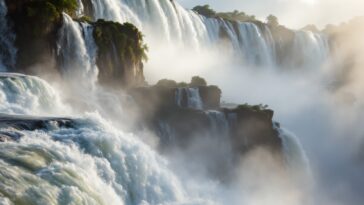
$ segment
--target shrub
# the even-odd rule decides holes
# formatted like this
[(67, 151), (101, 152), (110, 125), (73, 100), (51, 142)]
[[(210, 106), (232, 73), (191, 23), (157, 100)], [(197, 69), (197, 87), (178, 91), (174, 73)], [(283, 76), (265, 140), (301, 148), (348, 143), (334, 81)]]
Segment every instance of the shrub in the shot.
[(216, 17), (216, 12), (212, 9), (211, 9), (209, 5), (205, 4), (207, 5), (197, 6), (195, 6), (192, 10), (196, 12), (201, 15), (208, 17)]
[(195, 77), (192, 77), (190, 84), (190, 86), (207, 86), (207, 83), (205, 79), (198, 76), (193, 76)]
[(177, 87), (177, 82), (173, 80), (165, 79), (161, 79), (163, 80), (159, 80), (156, 85), (156, 86), (163, 87)]

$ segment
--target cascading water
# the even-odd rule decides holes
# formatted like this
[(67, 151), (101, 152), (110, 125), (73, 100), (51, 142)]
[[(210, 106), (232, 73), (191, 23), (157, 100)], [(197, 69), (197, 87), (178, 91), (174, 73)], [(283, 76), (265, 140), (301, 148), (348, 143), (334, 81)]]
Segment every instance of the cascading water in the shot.
[[(97, 81), (98, 69), (96, 63), (97, 46), (93, 38), (93, 28), (89, 25), (85, 23), (80, 23), (73, 21), (71, 17), (66, 14), (63, 14), (63, 25), (61, 29), (59, 34), (58, 49), (58, 54), (60, 58), (63, 73), (67, 79), (71, 78), (71, 82), (75, 80), (78, 84), (81, 77), (83, 83), (87, 82), (91, 82), (91, 86)], [(77, 80), (72, 78), (77, 78)]]
[(256, 65), (274, 66), (276, 57), (275, 54), (275, 50), (272, 36), (268, 27), (265, 28), (265, 32), (260, 30), (255, 24), (251, 23), (239, 23), (238, 25), (239, 33), (238, 31), (239, 39), (239, 45), (240, 49), (244, 56), (246, 63), (253, 66)]
[[(202, 110), (204, 106), (200, 95), (199, 88), (177, 88), (175, 92), (175, 96), (176, 104), (181, 107), (185, 107), (195, 109)], [(183, 102), (187, 102), (186, 103), (184, 106)]]
[(0, 0), (0, 71), (5, 71), (9, 68), (11, 68), (15, 65), (16, 61), (16, 54), (17, 50), (14, 46), (15, 36), (11, 31), (8, 26), (7, 17), (6, 19), (7, 9), (4, 0)]
[(4, 74), (4, 73), (0, 75), (0, 113), (13, 114), (35, 114), (39, 115), (52, 114), (65, 114), (68, 112), (66, 107), (61, 103), (60, 98), (55, 90), (50, 86), (43, 80), (37, 77), (33, 77), (17, 74)]
[(224, 113), (217, 111), (206, 111), (206, 113), (209, 118), (209, 119), (211, 126), (211, 133), (214, 135), (216, 135), (225, 141), (230, 141), (227, 139), (223, 137), (228, 137), (229, 131), (229, 123)]
[(311, 170), (308, 159), (305, 152), (297, 138), (294, 134), (284, 129), (275, 127), (277, 128), (275, 128), (279, 133), (279, 137), (281, 138), (283, 147), (284, 156), (289, 166), (294, 172), (294, 173), (298, 173), (305, 177), (310, 177), (311, 173)]
[[(52, 126), (48, 128), (34, 131), (17, 130), (22, 137), (16, 142), (0, 142), (0, 204), (124, 204), (128, 205), (139, 204), (143, 205), (154, 204), (213, 204), (209, 201), (187, 198), (195, 195), (186, 192), (183, 182), (168, 169), (167, 162), (134, 136), (117, 130), (97, 114), (87, 114), (86, 117), (75, 116), (71, 127)], [(219, 19), (209, 19), (186, 10), (173, 1), (165, 0), (96, 0), (91, 0), (94, 12), (94, 19), (103, 18), (120, 22), (131, 21), (142, 29), (153, 38), (153, 32), (162, 32), (168, 42), (178, 41), (197, 48), (213, 44), (219, 41), (221, 31), (225, 31), (235, 50), (242, 53), (247, 64), (260, 65), (274, 65), (276, 55), (272, 36), (268, 27), (261, 28), (252, 23), (239, 23), (237, 27), (230, 22)], [(7, 114), (49, 115), (68, 114), (72, 116), (64, 106), (55, 90), (44, 81), (35, 77), (9, 74), (0, 76), (0, 112)], [(62, 27), (59, 34), (58, 53), (62, 63), (63, 73), (70, 82), (88, 82), (91, 78), (91, 87), (97, 80), (98, 69), (96, 63), (97, 47), (93, 38), (93, 31), (90, 25), (73, 21), (68, 15), (64, 14)], [(315, 34), (297, 32), (294, 49), (304, 52), (305, 60), (316, 62), (324, 57), (326, 43), (324, 37)], [(292, 135), (279, 129), (288, 163), (295, 167), (302, 166), (308, 169), (308, 164), (301, 147)], [(229, 127), (236, 121), (236, 117), (215, 111), (205, 111), (210, 121), (212, 135), (228, 136)], [(176, 92), (176, 105), (201, 110), (204, 106), (198, 88), (179, 88)], [(224, 147), (230, 144), (224, 138), (218, 139), (226, 144), (213, 151), (220, 152), (224, 161), (229, 150)], [(172, 140), (174, 136), (173, 130), (165, 124), (159, 124), (165, 136)], [(120, 101), (113, 99), (110, 108), (105, 114), (116, 111), (114, 106)], [(1, 134), (13, 132), (13, 128), (0, 128)], [(0, 31), (0, 38), (3, 38), (3, 27), (7, 29), (6, 24), (0, 24)], [(6, 10), (0, 10), (0, 23), (5, 16)], [(320, 54), (319, 60), (312, 58), (311, 53)], [(105, 105), (104, 100), (96, 110), (101, 110)], [(81, 5), (78, 14), (85, 12)], [(123, 111), (118, 109), (117, 116)], [(2, 63), (8, 66), (13, 63)], [(7, 49), (13, 54), (13, 49)], [(6, 56), (6, 60), (12, 59)], [(2, 3), (1, 9), (5, 8)]]
[(168, 123), (161, 121), (159, 122), (158, 123), (158, 136), (160, 136), (162, 140), (162, 143), (175, 143), (176, 139), (175, 135), (176, 135), (174, 130), (173, 129)]
[[(200, 200), (187, 193), (178, 178), (168, 168), (165, 160), (157, 155), (154, 151), (144, 144), (135, 136), (121, 132), (112, 126), (98, 114), (87, 114), (80, 118), (72, 119), (70, 124), (66, 127), (57, 125), (57, 123), (48, 122), (49, 126), (33, 131), (7, 127), (3, 125), (0, 129), (1, 136), (13, 136), (15, 131), (19, 138), (14, 141), (4, 141), (0, 143), (0, 204), (123, 204), (127, 205), (140, 204), (209, 204), (206, 200)], [(36, 77), (12, 74), (5, 74), (0, 77), (1, 105), (1, 113), (7, 114), (36, 114), (40, 112), (54, 113), (59, 110), (64, 114), (66, 111), (59, 100), (60, 98), (50, 85)], [(32, 118), (18, 115), (13, 120), (30, 119)]]
[[(181, 45), (191, 48), (208, 48), (213, 47), (218, 43), (222, 33), (226, 35), (231, 42), (232, 46), (236, 53), (236, 57), (249, 66), (256, 66), (273, 67), (277, 66), (277, 58), (275, 45), (280, 43), (274, 41), (269, 27), (248, 22), (232, 24), (232, 22), (213, 18), (207, 18), (185, 9), (176, 2), (167, 0), (121, 0), (90, 0), (93, 10), (93, 17), (95, 20), (101, 18), (116, 21), (121, 23), (126, 22), (132, 22), (146, 34), (148, 45), (154, 50), (153, 46), (160, 45), (160, 40), (165, 44), (177, 47)], [(303, 31), (297, 31), (295, 35), (293, 44), (290, 52), (296, 54), (289, 57), (289, 61), (298, 62), (302, 62), (308, 66), (317, 65), (325, 61), (328, 51), (327, 39), (324, 35)], [(289, 66), (293, 66), (297, 64), (290, 63)]]
[(292, 60), (289, 65), (293, 66), (315, 68), (319, 67), (323, 63), (327, 60), (329, 53), (329, 46), (328, 39), (324, 35), (311, 32), (312, 31), (295, 31), (295, 37), (293, 46), (293, 50), (290, 56)]
[(0, 197), (16, 204), (24, 203), (31, 204), (67, 204), (71, 203), (84, 204), (123, 204), (127, 205), (138, 204), (163, 204), (183, 201), (184, 193), (177, 179), (166, 167), (165, 162), (146, 146), (139, 142), (134, 137), (118, 131), (109, 126), (96, 117), (80, 120), (74, 120), (74, 128), (55, 128), (51, 130), (40, 130), (35, 132), (21, 131), (22, 137), (19, 142), (0, 143), (0, 177), (2, 182)]

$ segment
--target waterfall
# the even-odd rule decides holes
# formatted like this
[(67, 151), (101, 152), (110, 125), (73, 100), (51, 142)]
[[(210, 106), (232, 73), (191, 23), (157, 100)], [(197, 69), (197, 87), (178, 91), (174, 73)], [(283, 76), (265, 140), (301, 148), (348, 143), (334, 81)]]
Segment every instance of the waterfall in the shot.
[(187, 103), (189, 108), (199, 109), (203, 109), (203, 105), (202, 100), (200, 96), (199, 89), (197, 88), (188, 88), (186, 89), (187, 95)]
[(7, 13), (7, 9), (4, 0), (0, 0), (0, 71), (6, 71), (9, 67), (9, 69), (15, 66), (16, 60), (16, 54), (17, 50), (14, 46), (15, 36), (11, 31), (8, 26), (7, 18), (6, 17)]
[[(200, 110), (202, 110), (204, 106), (200, 95), (199, 88), (177, 88), (175, 92), (175, 96), (176, 104), (181, 107), (185, 107)], [(186, 102), (186, 104), (183, 103)]]
[(322, 34), (314, 33), (310, 31), (296, 31), (293, 46), (293, 50), (290, 56), (291, 61), (288, 65), (302, 67), (316, 68), (322, 64), (326, 61), (329, 54), (329, 45), (327, 37)]
[[(90, 0), (93, 8), (93, 17), (95, 20), (101, 18), (122, 23), (126, 22), (130, 22), (134, 24), (146, 34), (147, 42), (151, 47), (160, 45), (161, 42), (168, 45), (199, 49), (200, 48), (210, 48), (216, 46), (220, 38), (222, 33), (226, 34), (236, 54), (236, 58), (241, 60), (244, 65), (252, 66), (277, 67), (277, 58), (275, 45), (280, 43), (274, 40), (271, 32), (268, 26), (254, 23), (244, 22), (238, 22), (234, 23), (220, 19), (203, 17), (190, 10), (185, 9), (175, 1), (165, 0)], [(294, 41), (292, 44), (291, 53), (287, 58), (288, 66), (295, 66), (299, 63), (303, 63), (306, 67), (320, 66), (324, 61), (328, 53), (328, 48), (327, 37), (323, 35), (306, 31), (296, 31)]]
[(73, 21), (71, 17), (66, 14), (63, 14), (63, 23), (62, 27), (59, 32), (58, 49), (58, 53), (62, 66), (63, 75), (72, 82), (73, 81), (79, 83), (81, 78), (81, 83), (87, 86), (86, 84), (91, 82), (91, 86), (97, 81), (98, 71), (96, 63), (97, 46), (93, 38), (93, 27), (86, 23), (81, 23)]
[(209, 119), (211, 126), (211, 130), (210, 128), (211, 134), (216, 135), (225, 141), (229, 141), (228, 135), (229, 133), (229, 124), (228, 120), (223, 112), (210, 110), (211, 111), (206, 111), (206, 113), (209, 118)]
[[(0, 204), (6, 204), (86, 204), (122, 204), (126, 205), (143, 204), (212, 204), (208, 199), (201, 199), (196, 195), (187, 191), (178, 177), (171, 172), (166, 161), (134, 135), (125, 133), (117, 129), (98, 114), (93, 113), (71, 116), (69, 125), (65, 127), (49, 120), (46, 126), (34, 131), (7, 127), (1, 118), (0, 134), (1, 140), (8, 135), (10, 139), (16, 132), (17, 141), (0, 141)], [(0, 112), (7, 114), (25, 114), (38, 115), (40, 109), (50, 114), (57, 110), (68, 112), (59, 101), (60, 97), (54, 89), (44, 81), (36, 77), (8, 73), (0, 76)], [(29, 116), (15, 115), (13, 121), (33, 118)], [(49, 118), (35, 118), (45, 121)]]
[(134, 137), (114, 129), (100, 118), (92, 115), (83, 119), (75, 120), (72, 128), (55, 127), (50, 130), (34, 131), (19, 131), (22, 136), (19, 142), (0, 143), (0, 177), (2, 184), (0, 188), (0, 197), (16, 204), (22, 202), (29, 204), (68, 204), (72, 203), (83, 204), (123, 204), (127, 205), (140, 204), (167, 204), (184, 200), (184, 192), (177, 178), (167, 169), (165, 161), (149, 148)]
[(284, 129), (275, 127), (277, 128), (275, 128), (279, 133), (279, 137), (281, 138), (283, 147), (284, 156), (286, 160), (289, 167), (296, 173), (301, 174), (301, 176), (308, 176), (311, 174), (311, 170), (308, 158), (302, 146), (296, 136), (292, 133)]
[(7, 73), (7, 74), (2, 73), (0, 76), (0, 113), (13, 114), (36, 114), (40, 115), (51, 114), (67, 114), (67, 109), (62, 103), (59, 96), (55, 90), (45, 81), (37, 77), (27, 76), (24, 75)]
[(247, 64), (252, 66), (257, 65), (274, 66), (274, 62), (276, 57), (275, 54), (275, 49), (272, 43), (272, 36), (270, 32), (269, 28), (265, 27), (265, 32), (259, 29), (258, 26), (253, 23), (239, 23), (238, 28), (239, 32), (238, 33), (240, 39), (239, 44), (240, 49), (244, 56), (244, 58)]
[(162, 143), (172, 143), (172, 144), (176, 142), (176, 134), (174, 129), (167, 123), (163, 121), (159, 121), (158, 124), (158, 128), (159, 136), (161, 137), (162, 141)]

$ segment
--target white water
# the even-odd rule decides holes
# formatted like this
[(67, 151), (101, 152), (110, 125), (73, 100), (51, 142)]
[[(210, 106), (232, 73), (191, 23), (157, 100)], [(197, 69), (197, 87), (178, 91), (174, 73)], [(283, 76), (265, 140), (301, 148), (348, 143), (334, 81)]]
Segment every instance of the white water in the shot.
[(64, 78), (70, 82), (77, 82), (78, 84), (83, 83), (84, 86), (93, 86), (97, 80), (98, 73), (98, 69), (96, 63), (97, 46), (96, 45), (93, 38), (93, 28), (89, 25), (85, 23), (79, 23), (72, 20), (73, 19), (66, 14), (63, 14), (63, 23), (62, 27), (59, 32), (58, 49), (58, 54), (61, 61)]
[(279, 136), (282, 140), (283, 150), (286, 161), (288, 165), (296, 174), (300, 174), (305, 177), (310, 177), (311, 175), (311, 171), (309, 161), (307, 156), (302, 146), (296, 136), (292, 133), (284, 129), (280, 128), (275, 128), (279, 131)]
[(227, 138), (229, 135), (229, 123), (224, 113), (223, 112), (210, 110), (211, 111), (206, 111), (207, 116), (208, 115), (211, 126), (211, 131), (210, 129), (211, 134), (217, 136), (224, 141), (229, 141), (229, 139)]
[(178, 180), (166, 167), (165, 161), (158, 156), (149, 148), (140, 142), (133, 136), (116, 130), (108, 125), (99, 118), (92, 115), (82, 120), (76, 120), (74, 128), (57, 128), (50, 130), (31, 132), (24, 131), (20, 132), (25, 136), (17, 143), (0, 143), (0, 165), (1, 169), (0, 174), (2, 184), (0, 191), (9, 199), (15, 203), (22, 201), (32, 204), (75, 204), (123, 204), (127, 205), (136, 204), (150, 204), (171, 203), (177, 201), (183, 201), (184, 193)]
[[(198, 88), (177, 88), (175, 92), (175, 96), (176, 104), (181, 107), (186, 106), (184, 107), (200, 110), (202, 110), (204, 106)], [(183, 105), (183, 103), (184, 99), (187, 103), (187, 105)], [(186, 97), (187, 99), (184, 98)]]
[(8, 23), (6, 18), (7, 10), (4, 0), (0, 0), (0, 71), (5, 71), (14, 66), (15, 66), (16, 60), (16, 54), (17, 50), (14, 46), (15, 36), (11, 31), (8, 26)]
[[(30, 131), (15, 131), (22, 136), (19, 142), (6, 142), (0, 143), (0, 203), (17, 204), (123, 204), (127, 205), (140, 204), (211, 204), (208, 200), (201, 199), (196, 195), (187, 192), (179, 179), (169, 169), (166, 161), (136, 137), (116, 129), (107, 121), (97, 114), (85, 114), (80, 118), (74, 119), (71, 127), (59, 127), (55, 125), (44, 130)], [(58, 112), (64, 113), (69, 112), (63, 105), (58, 95), (51, 86), (39, 78), (22, 75), (10, 74), (3, 74), (0, 78), (1, 107), (0, 112), (7, 114), (34, 114), (45, 113), (50, 114)], [(1, 133), (13, 133), (14, 129), (0, 128)]]
[(291, 60), (288, 65), (294, 66), (311, 68), (317, 68), (321, 66), (328, 59), (329, 51), (328, 39), (323, 35), (317, 34), (310, 31), (296, 31), (295, 34), (295, 38), (293, 47), (293, 51), (290, 56)]
[[(96, 19), (102, 18), (119, 22), (132, 22), (146, 34), (147, 42), (151, 48), (151, 52), (157, 52), (161, 44), (178, 48), (181, 47), (198, 49), (203, 48), (207, 49), (216, 48), (217, 44), (220, 40), (221, 33), (227, 34), (228, 38), (231, 43), (231, 47), (235, 50), (236, 57), (245, 64), (251, 66), (275, 67), (277, 63), (276, 49), (275, 46), (280, 42), (274, 42), (270, 29), (266, 26), (259, 28), (255, 23), (238, 23), (235, 27), (231, 22), (210, 18), (206, 18), (182, 7), (176, 1), (162, 0), (91, 0), (93, 9), (93, 18)], [(297, 31), (295, 35), (295, 39), (291, 49), (294, 54), (288, 58), (289, 61), (300, 62), (303, 57), (304, 59), (302, 67), (307, 67), (325, 62), (328, 51), (327, 39), (324, 35), (301, 31)], [(292, 63), (287, 66), (297, 66)]]
[[(0, 201), (33, 204), (39, 203), (48, 204), (151, 204), (210, 204), (209, 200), (195, 201), (193, 194), (186, 192), (180, 180), (170, 172), (165, 161), (148, 147), (131, 135), (126, 134), (115, 129), (101, 118), (90, 115), (78, 120), (73, 128), (61, 128), (32, 132), (21, 132), (25, 137), (18, 143), (7, 142), (1, 144), (0, 177), (7, 176), (2, 179), (5, 183), (0, 189), (3, 197)], [(202, 47), (209, 43), (217, 41), (221, 29), (225, 29), (231, 40), (234, 49), (245, 53), (245, 59), (247, 63), (260, 64), (272, 64), (274, 52), (269, 42), (271, 38), (260, 31), (255, 25), (247, 24), (241, 24), (240, 29), (245, 30), (246, 34), (237, 34), (230, 23), (213, 19), (207, 19), (185, 10), (178, 5), (174, 5), (169, 1), (125, 1), (121, 4), (112, 0), (94, 0), (93, 4), (102, 5), (98, 7), (99, 16), (108, 15), (110, 20), (125, 21), (133, 21), (148, 33), (152, 34), (154, 30), (163, 31), (166, 41), (172, 41), (176, 38), (182, 43), (197, 48)], [(92, 36), (92, 29), (86, 24), (76, 23), (69, 16), (63, 15), (64, 23), (60, 34), (59, 51), (63, 64), (65, 79), (69, 76), (71, 82), (87, 82), (90, 78), (93, 86), (97, 78), (97, 68), (95, 64), (96, 48)], [(23, 77), (14, 79), (8, 78), (4, 79), (3, 96), (3, 113), (40, 114), (50, 114), (63, 110), (58, 95), (49, 85), (38, 79)], [(203, 104), (197, 88), (186, 88), (187, 100), (187, 107), (197, 109), (203, 109)], [(220, 113), (209, 113), (212, 125), (217, 127), (222, 126), (221, 130), (225, 130), (225, 121)], [(177, 104), (181, 105), (182, 97), (179, 90), (176, 95)], [(250, 46), (240, 40), (245, 38), (249, 40)], [(246, 49), (252, 50), (250, 54)]]
[(11, 74), (0, 74), (0, 113), (13, 114), (31, 114), (35, 115), (58, 114), (66, 114), (69, 110), (61, 103), (60, 98), (57, 92), (45, 81), (37, 77), (32, 77), (23, 75)]

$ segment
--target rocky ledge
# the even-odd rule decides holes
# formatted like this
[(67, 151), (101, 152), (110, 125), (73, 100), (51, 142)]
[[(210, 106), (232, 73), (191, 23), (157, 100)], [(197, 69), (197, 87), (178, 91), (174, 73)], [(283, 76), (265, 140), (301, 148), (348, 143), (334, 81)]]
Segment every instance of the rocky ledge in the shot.
[(0, 142), (12, 141), (16, 141), (20, 139), (23, 135), (20, 131), (29, 131), (49, 129), (53, 127), (72, 127), (73, 123), (71, 119), (66, 118), (44, 117), (37, 117), (25, 115), (12, 115), (0, 114), (0, 129), (1, 127), (0, 136)]
[(254, 148), (263, 146), (268, 148), (273, 151), (281, 151), (282, 143), (278, 131), (274, 128), (280, 125), (273, 122), (274, 111), (262, 105), (238, 105), (233, 108), (226, 108), (220, 105), (221, 91), (217, 86), (209, 85), (202, 78), (194, 77), (190, 83), (178, 83), (168, 80), (162, 80), (153, 86), (136, 88), (129, 90), (130, 95), (134, 98), (136, 104), (140, 109), (140, 117), (161, 140), (161, 149), (169, 149), (174, 146), (183, 147), (189, 146), (197, 138), (207, 136), (219, 135), (229, 141), (235, 153), (243, 154)]

